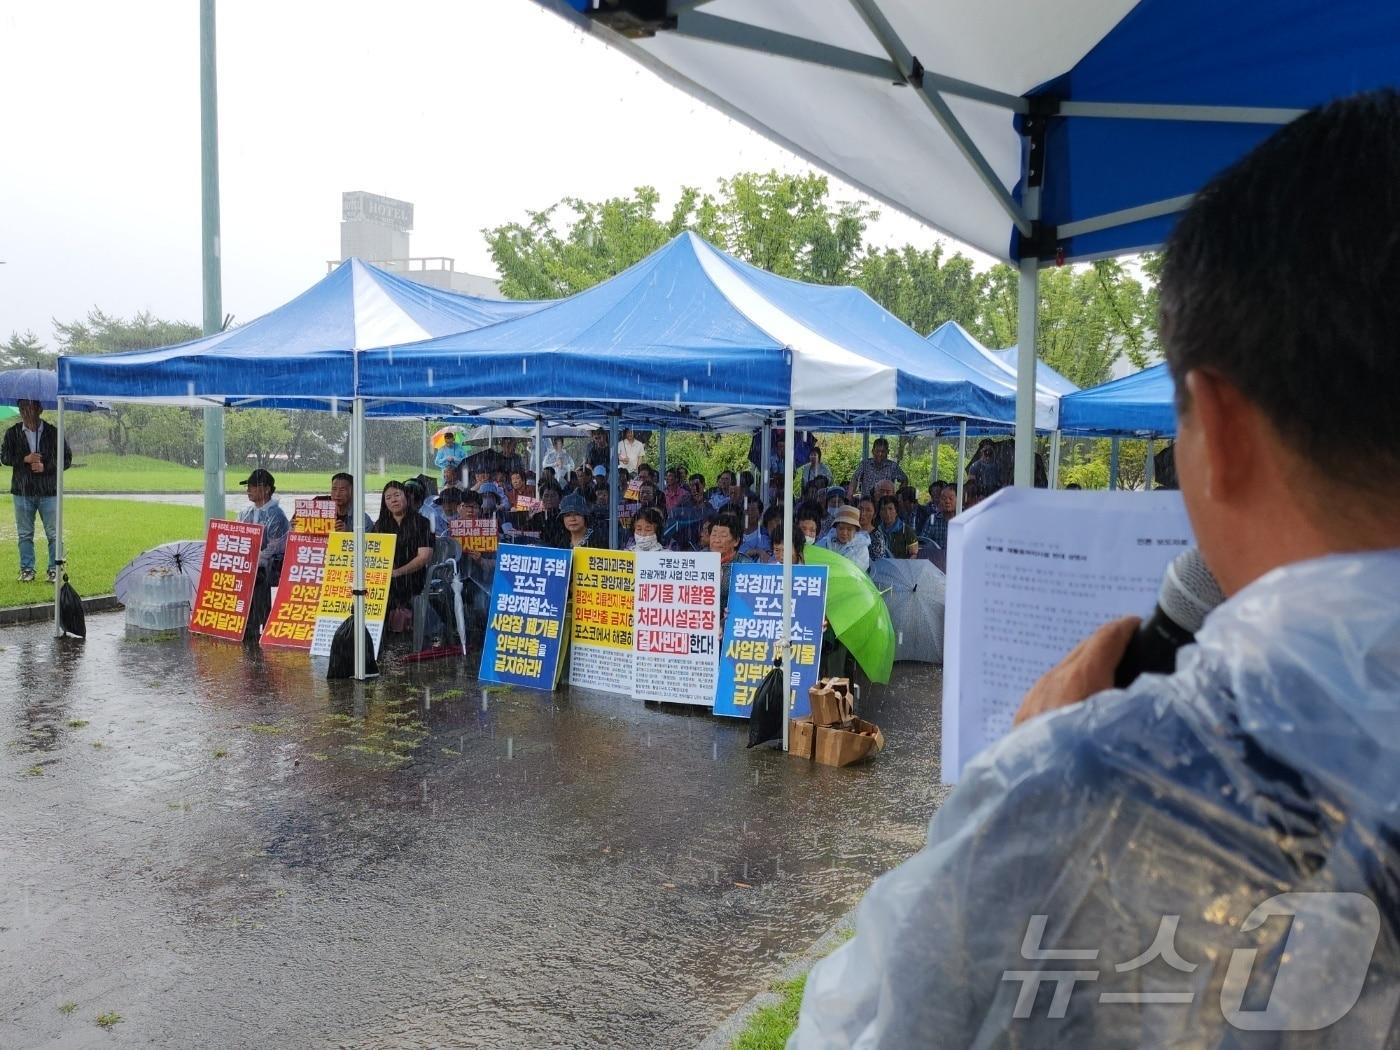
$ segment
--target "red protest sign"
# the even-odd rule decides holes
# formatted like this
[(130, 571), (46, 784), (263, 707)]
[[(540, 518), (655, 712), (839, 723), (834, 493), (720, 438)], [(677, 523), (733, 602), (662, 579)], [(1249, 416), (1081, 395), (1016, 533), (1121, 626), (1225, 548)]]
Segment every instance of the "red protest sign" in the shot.
[(266, 647), (311, 648), (324, 574), (328, 536), (292, 533), (289, 537), (284, 557), (283, 571), (275, 600), (259, 643)]
[(257, 569), (263, 531), (262, 525), (235, 521), (211, 520), (207, 531), (200, 581), (191, 615), (190, 632), (238, 641), (243, 637)]

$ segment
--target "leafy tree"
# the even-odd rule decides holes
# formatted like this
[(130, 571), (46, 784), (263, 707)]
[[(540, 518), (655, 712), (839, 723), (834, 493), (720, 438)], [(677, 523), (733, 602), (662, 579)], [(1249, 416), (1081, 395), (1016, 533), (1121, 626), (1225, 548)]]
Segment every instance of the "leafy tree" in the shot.
[[(1139, 369), (1147, 364), (1155, 350), (1155, 302), (1119, 260), (1102, 260), (1083, 266), (1052, 267), (1040, 271), (1037, 356), (1080, 387), (1096, 385), (1109, 379), (1113, 363), (1124, 354)], [(988, 272), (981, 329), (983, 340), (996, 347), (1017, 343), (1018, 311), (1018, 275), (1015, 269), (1000, 263)]]
[(228, 464), (244, 464), (252, 460), (253, 465), (266, 468), (274, 465), (276, 456), (285, 454), (292, 437), (292, 430), (285, 411), (265, 409), (241, 409), (225, 414), (225, 445)]
[(827, 178), (819, 175), (786, 175), (771, 173), (742, 173), (721, 181), (713, 194), (685, 186), (668, 215), (661, 214), (659, 193), (651, 186), (638, 187), (631, 196), (592, 202), (570, 197), (523, 220), (483, 231), (502, 281), (502, 293), (513, 298), (555, 298), (583, 290), (623, 271), (687, 229), (736, 256), (775, 273), (817, 283), (845, 283), (853, 278), (865, 226), (873, 214), (864, 204), (827, 201)]
[(57, 354), (46, 349), (32, 330), (27, 330), (23, 333), (13, 332), (7, 342), (0, 345), (0, 369), (31, 368), (53, 368)]
[(957, 252), (945, 260), (943, 245), (936, 244), (930, 249), (922, 250), (908, 244), (901, 249), (867, 250), (860, 260), (855, 284), (921, 335), (926, 335), (947, 321), (956, 321), (978, 338), (983, 338), (982, 312), (986, 291), (986, 278), (976, 273), (969, 258)]

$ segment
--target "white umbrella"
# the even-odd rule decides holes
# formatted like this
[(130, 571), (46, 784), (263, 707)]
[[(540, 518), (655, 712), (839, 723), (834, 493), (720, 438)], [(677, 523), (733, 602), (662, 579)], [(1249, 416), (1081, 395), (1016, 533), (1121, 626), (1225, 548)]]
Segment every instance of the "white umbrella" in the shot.
[(465, 632), (465, 618), (463, 600), (463, 580), (458, 570), (455, 562), (453, 562), (453, 573), (450, 583), (453, 596), (455, 618), (462, 654), (466, 655), (467, 648)]
[(149, 572), (159, 570), (173, 571), (182, 575), (188, 584), (191, 600), (197, 589), (201, 573), (205, 543), (200, 540), (181, 540), (163, 544), (145, 551), (138, 555), (119, 572), (115, 580), (114, 591), (118, 601), (125, 604), (132, 591), (139, 587)]

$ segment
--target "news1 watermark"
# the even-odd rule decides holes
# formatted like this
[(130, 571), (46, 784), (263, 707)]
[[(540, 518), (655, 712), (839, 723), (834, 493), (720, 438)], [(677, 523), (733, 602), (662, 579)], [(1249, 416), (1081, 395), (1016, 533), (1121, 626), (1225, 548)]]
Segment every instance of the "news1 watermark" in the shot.
[[(1358, 1003), (1381, 929), (1378, 906), (1366, 895), (1349, 892), (1288, 892), (1271, 897), (1254, 908), (1237, 929), (1245, 935), (1276, 921), (1288, 923), (1284, 942), (1270, 951), (1268, 963), (1256, 974), (1258, 947), (1232, 948), (1219, 994), (1219, 1008), (1227, 1023), (1242, 1031), (1304, 1032), (1321, 1030), (1343, 1018)], [(1102, 971), (1088, 964), (1099, 964), (1100, 948), (1046, 947), (1047, 915), (1037, 914), (1029, 920), (1019, 954), (1029, 963), (1067, 963), (1063, 969), (1006, 969), (1001, 981), (1020, 984), (1012, 1016), (1022, 1020), (1034, 1017), (1044, 986), (1052, 988), (1044, 1016), (1052, 1020), (1066, 1017), (1073, 996), (1092, 996)], [(1132, 973), (1158, 960), (1183, 975), (1180, 988), (1145, 991), (1102, 991), (1095, 997), (1100, 1005), (1132, 1004), (1164, 1006), (1193, 1004), (1201, 991), (1190, 979), (1200, 965), (1183, 957), (1176, 946), (1180, 915), (1163, 915), (1149, 946), (1135, 957), (1112, 964), (1116, 974)], [(1272, 978), (1265, 1004), (1246, 1007), (1247, 990)]]

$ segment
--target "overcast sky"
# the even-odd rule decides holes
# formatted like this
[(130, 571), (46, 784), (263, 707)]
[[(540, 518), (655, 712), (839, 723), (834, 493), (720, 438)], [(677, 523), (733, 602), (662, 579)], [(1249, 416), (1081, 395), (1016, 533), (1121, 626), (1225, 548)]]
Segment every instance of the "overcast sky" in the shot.
[[(217, 11), (224, 310), (244, 322), (287, 300), (324, 275), (326, 261), (339, 257), (340, 191), (362, 188), (415, 204), (414, 254), (456, 256), (458, 269), (493, 273), (479, 229), (519, 218), (568, 194), (598, 199), (650, 183), (669, 196), (683, 183), (712, 187), (717, 178), (742, 170), (807, 171), (805, 163), (687, 96), (527, 0), (224, 0)], [(12, 330), (33, 329), (50, 342), (52, 318), (76, 319), (94, 305), (122, 317), (144, 310), (168, 318), (201, 321), (198, 0), (46, 0), (0, 4), (0, 133), (4, 146), (0, 192), (0, 340)], [(931, 245), (934, 232), (887, 209), (869, 238), (876, 243)]]

